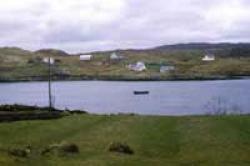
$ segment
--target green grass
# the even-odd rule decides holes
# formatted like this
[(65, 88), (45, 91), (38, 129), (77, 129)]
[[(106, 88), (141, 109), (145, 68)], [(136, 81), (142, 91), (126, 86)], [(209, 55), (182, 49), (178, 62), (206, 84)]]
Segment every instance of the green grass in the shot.
[[(246, 166), (250, 165), (250, 116), (229, 116), (207, 117), (206, 116), (182, 117), (125, 116), (127, 115), (116, 116), (78, 115), (74, 115), (55, 120), (37, 121), (22, 121), (10, 123), (0, 123), (0, 165), (51, 165), (66, 166), (70, 165), (109, 166), (133, 166), (137, 165), (150, 166), (154, 165), (161, 166), (199, 166), (225, 165), (230, 166)], [(72, 155), (58, 155), (42, 156), (38, 154), (46, 147), (53, 144), (59, 144), (63, 142), (74, 143), (80, 148), (80, 153)], [(136, 152), (132, 155), (113, 153), (108, 151), (108, 145), (113, 142), (125, 142)], [(20, 158), (11, 156), (6, 153), (8, 149), (27, 146), (31, 146), (33, 150), (28, 158)]]

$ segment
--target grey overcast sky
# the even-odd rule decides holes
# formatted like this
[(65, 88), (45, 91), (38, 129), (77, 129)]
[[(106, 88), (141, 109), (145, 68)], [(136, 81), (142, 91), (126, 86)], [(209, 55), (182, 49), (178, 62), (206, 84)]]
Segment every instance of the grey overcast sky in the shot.
[(42, 48), (55, 48), (62, 49), (69, 52), (80, 52), (121, 48), (143, 48), (166, 44), (194, 42), (250, 42), (250, 0), (149, 0), (0, 0), (0, 46), (16, 46), (28, 49), (34, 50)]

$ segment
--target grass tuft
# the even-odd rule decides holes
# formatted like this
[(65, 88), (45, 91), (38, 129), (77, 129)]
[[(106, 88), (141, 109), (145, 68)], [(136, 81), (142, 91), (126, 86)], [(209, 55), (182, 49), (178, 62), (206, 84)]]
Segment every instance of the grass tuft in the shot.
[(134, 152), (131, 148), (130, 146), (125, 143), (115, 142), (114, 142), (110, 144), (109, 149), (110, 152), (116, 152), (126, 154), (134, 154)]
[(42, 150), (41, 155), (54, 154), (54, 155), (59, 154), (75, 154), (79, 153), (79, 149), (77, 145), (73, 143), (62, 143), (60, 144), (53, 144), (49, 146)]
[(27, 158), (31, 151), (31, 147), (29, 146), (28, 146), (24, 148), (17, 148), (9, 149), (8, 151), (9, 155), (17, 157), (26, 158)]

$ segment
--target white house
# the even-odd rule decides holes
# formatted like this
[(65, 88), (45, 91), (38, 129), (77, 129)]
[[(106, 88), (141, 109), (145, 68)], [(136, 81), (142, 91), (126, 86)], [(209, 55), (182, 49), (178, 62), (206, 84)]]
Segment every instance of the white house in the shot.
[(129, 64), (127, 67), (131, 70), (140, 72), (146, 70), (146, 66), (145, 66), (144, 62), (139, 62), (141, 61), (137, 62), (136, 64)]
[(202, 59), (202, 61), (214, 61), (215, 60), (215, 56), (212, 54), (206, 54)]
[(51, 57), (50, 58), (48, 57), (44, 57), (42, 60), (43, 62), (49, 64), (49, 63), (53, 65), (55, 63), (55, 59)]
[(123, 58), (124, 57), (116, 54), (117, 53), (113, 53), (110, 55), (110, 59), (113, 60), (122, 60)]
[(92, 55), (80, 55), (80, 61), (89, 61), (94, 57)]
[(163, 66), (161, 66), (160, 69), (160, 73), (163, 73), (175, 70), (175, 66), (167, 65), (169, 66), (165, 65)]
[(116, 53), (112, 53), (110, 56), (111, 61), (112, 60), (116, 60), (120, 58), (119, 57)]

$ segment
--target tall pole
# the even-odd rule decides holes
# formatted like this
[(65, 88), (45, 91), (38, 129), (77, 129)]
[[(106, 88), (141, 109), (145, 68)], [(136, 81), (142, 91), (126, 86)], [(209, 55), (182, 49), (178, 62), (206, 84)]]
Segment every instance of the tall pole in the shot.
[(51, 88), (51, 58), (49, 54), (49, 62), (48, 60), (49, 64), (48, 81), (48, 92), (49, 94), (48, 93), (49, 97), (49, 111), (52, 111), (52, 103)]

